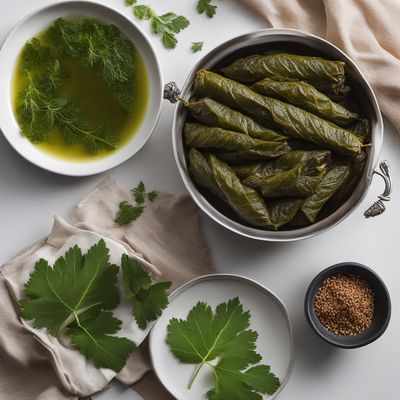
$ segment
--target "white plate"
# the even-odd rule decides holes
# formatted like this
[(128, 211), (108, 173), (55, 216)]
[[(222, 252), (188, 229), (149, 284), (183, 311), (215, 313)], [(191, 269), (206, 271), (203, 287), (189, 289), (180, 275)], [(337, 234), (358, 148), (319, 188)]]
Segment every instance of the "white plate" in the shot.
[[(132, 20), (108, 6), (90, 1), (67, 1), (45, 7), (28, 15), (11, 32), (0, 51), (0, 96), (1, 100), (0, 115), (0, 128), (4, 135), (17, 152), (32, 163), (47, 170), (64, 175), (77, 176), (85, 176), (103, 172), (120, 164), (128, 159), (141, 149), (151, 135), (156, 125), (161, 109), (163, 83), (160, 65), (153, 47), (145, 35)], [(117, 26), (127, 38), (131, 40), (143, 58), (149, 77), (149, 102), (144, 120), (131, 140), (117, 151), (113, 152), (107, 157), (87, 162), (76, 162), (59, 159), (41, 151), (22, 135), (15, 118), (12, 107), (12, 81), (19, 53), (27, 41), (42, 31), (59, 17), (92, 17)]]
[(188, 313), (198, 301), (203, 301), (211, 305), (214, 311), (217, 305), (235, 297), (239, 298), (245, 310), (249, 310), (251, 314), (251, 329), (260, 333), (257, 342), (257, 351), (262, 355), (263, 362), (271, 366), (271, 370), (278, 376), (281, 382), (281, 388), (272, 396), (264, 396), (264, 399), (272, 399), (280, 392), (289, 378), (293, 367), (294, 357), (294, 347), (293, 334), (289, 315), (282, 301), (273, 293), (253, 280), (236, 275), (222, 274), (215, 274), (197, 278), (187, 283), (170, 295), (170, 304), (152, 330), (150, 337), (150, 351), (154, 371), (167, 390), (178, 400), (207, 400), (206, 392), (213, 386), (213, 378), (210, 370), (205, 367), (201, 370), (191, 389), (187, 388), (189, 381), (195, 371), (196, 365), (181, 363), (170, 351), (166, 341), (167, 327), (171, 318), (177, 318), (186, 319)]

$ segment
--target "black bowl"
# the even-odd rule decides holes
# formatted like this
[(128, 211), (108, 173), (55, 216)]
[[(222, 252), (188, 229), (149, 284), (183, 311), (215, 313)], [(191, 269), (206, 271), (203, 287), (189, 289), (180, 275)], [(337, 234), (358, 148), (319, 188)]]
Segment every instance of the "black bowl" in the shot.
[[(305, 298), (305, 314), (308, 321), (312, 328), (322, 339), (335, 346), (343, 348), (357, 348), (368, 344), (374, 341), (384, 333), (389, 323), (391, 314), (391, 303), (389, 294), (385, 284), (379, 276), (371, 269), (361, 264), (350, 262), (334, 265), (322, 271), (312, 281), (307, 291)], [(314, 306), (315, 298), (318, 290), (326, 279), (337, 274), (348, 275), (352, 274), (357, 275), (366, 280), (374, 291), (374, 298), (375, 306), (373, 319), (370, 327), (359, 335), (353, 336), (349, 336), (337, 335), (329, 331), (323, 326), (315, 313)]]

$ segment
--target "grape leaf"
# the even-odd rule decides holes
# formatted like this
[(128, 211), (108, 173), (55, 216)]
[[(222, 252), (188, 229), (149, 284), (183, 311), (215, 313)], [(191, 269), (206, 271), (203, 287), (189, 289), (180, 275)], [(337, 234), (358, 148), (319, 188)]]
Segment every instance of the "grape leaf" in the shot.
[(168, 295), (167, 290), (171, 287), (171, 282), (161, 282), (153, 284), (150, 275), (144, 271), (136, 260), (128, 256), (124, 255), (122, 258), (121, 263), (123, 274), (123, 284), (125, 298), (133, 300), (133, 314), (138, 325), (142, 329), (146, 328), (148, 322), (155, 320), (161, 315), (163, 310), (168, 306)]
[(211, 1), (213, 0), (199, 0), (197, 6), (197, 10), (199, 14), (203, 14), (204, 13), (206, 14), (208, 18), (213, 18), (216, 12), (216, 10), (217, 6), (211, 4)]
[(122, 280), (124, 291), (125, 298), (130, 299), (134, 298), (140, 290), (148, 288), (152, 282), (149, 274), (141, 268), (137, 260), (133, 258), (123, 254), (121, 261), (122, 272), (123, 272)]
[[(183, 363), (197, 364), (197, 369), (188, 385), (190, 389), (203, 365), (206, 364), (212, 369), (215, 380), (215, 386), (208, 393), (208, 399), (213, 400), (258, 400), (262, 398), (259, 393), (274, 393), (280, 385), (279, 380), (266, 365), (254, 365), (261, 361), (261, 357), (256, 351), (256, 341), (258, 334), (250, 329), (250, 312), (244, 311), (238, 297), (217, 306), (214, 314), (209, 305), (203, 302), (198, 302), (191, 310), (185, 320), (174, 318), (170, 320), (168, 327), (167, 342), (173, 354)], [(218, 365), (213, 365), (211, 361), (219, 359)]]
[(109, 253), (104, 241), (100, 240), (97, 244), (93, 245), (84, 256), (78, 246), (73, 247), (66, 252), (65, 256), (57, 259), (52, 268), (44, 258), (38, 261), (25, 287), (26, 298), (21, 301), (21, 317), (27, 320), (32, 320), (35, 328), (47, 328), (51, 335), (58, 336), (64, 333), (71, 338), (71, 343), (98, 367), (110, 368), (118, 372), (124, 365), (135, 344), (126, 338), (119, 338), (109, 335), (118, 331), (121, 321), (113, 317), (111, 313), (103, 310), (112, 310), (117, 306), (119, 299), (117, 284), (119, 267), (109, 264)]
[(262, 400), (262, 396), (258, 393), (266, 394), (273, 394), (279, 388), (280, 384), (279, 380), (275, 375), (270, 372), (270, 368), (265, 365), (259, 365), (250, 368), (242, 372), (243, 367), (243, 363), (237, 359), (223, 358), (217, 365), (212, 367), (216, 381), (216, 386), (207, 393), (210, 400)]

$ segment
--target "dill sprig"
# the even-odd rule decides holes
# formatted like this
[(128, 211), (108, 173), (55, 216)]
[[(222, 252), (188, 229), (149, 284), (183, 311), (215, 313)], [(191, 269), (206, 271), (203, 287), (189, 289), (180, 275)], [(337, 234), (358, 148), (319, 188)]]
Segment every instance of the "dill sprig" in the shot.
[(86, 65), (98, 74), (101, 78), (111, 89), (115, 97), (122, 107), (127, 110), (131, 108), (134, 98), (134, 88), (133, 83), (135, 74), (134, 63), (135, 49), (132, 43), (126, 38), (123, 35), (117, 27), (113, 25), (107, 25), (93, 19), (85, 19), (82, 21), (71, 21), (60, 18), (47, 30), (46, 35), (47, 40), (58, 48), (62, 53), (81, 60)]
[(123, 116), (122, 121), (134, 105), (135, 87), (135, 70), (134, 65), (135, 49), (132, 43), (113, 25), (107, 25), (93, 19), (73, 20), (68, 20), (60, 18), (53, 23), (44, 34), (45, 41), (50, 47), (44, 46), (37, 37), (27, 42), (22, 52), (21, 68), (25, 76), (24, 86), (19, 95), (17, 109), (17, 119), (24, 134), (34, 143), (38, 143), (48, 140), (51, 129), (56, 128), (66, 143), (70, 145), (78, 141), (83, 142), (91, 152), (98, 152), (101, 147), (116, 148), (115, 126), (111, 127), (107, 126), (93, 128), (84, 116), (79, 101), (61, 95), (63, 87), (68, 77), (68, 73), (63, 67), (60, 60), (67, 56), (78, 60), (95, 72), (110, 88), (114, 97), (120, 105)]

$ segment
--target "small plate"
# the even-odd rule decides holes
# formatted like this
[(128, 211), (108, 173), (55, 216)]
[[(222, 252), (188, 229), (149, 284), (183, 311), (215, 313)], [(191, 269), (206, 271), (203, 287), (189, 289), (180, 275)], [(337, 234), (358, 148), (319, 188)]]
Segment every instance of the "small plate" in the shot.
[[(110, 7), (92, 1), (65, 1), (42, 8), (26, 16), (14, 29), (9, 35), (0, 51), (0, 96), (1, 100), (0, 115), (0, 129), (13, 148), (22, 156), (37, 166), (56, 173), (72, 176), (88, 176), (106, 171), (124, 162), (141, 149), (150, 137), (157, 123), (161, 108), (163, 86), (161, 68), (154, 49), (147, 37), (132, 20)], [(14, 115), (12, 104), (12, 83), (17, 61), (21, 50), (27, 41), (42, 31), (60, 17), (79, 18), (85, 17), (96, 18), (106, 23), (116, 25), (126, 37), (132, 41), (143, 59), (147, 69), (149, 81), (149, 100), (146, 113), (140, 126), (131, 140), (119, 149), (102, 158), (86, 162), (75, 162), (57, 158), (43, 152), (22, 135)]]
[(207, 391), (213, 387), (212, 372), (205, 367), (201, 370), (190, 391), (187, 385), (195, 370), (195, 365), (181, 363), (170, 351), (166, 341), (167, 327), (171, 318), (177, 318), (186, 319), (188, 313), (198, 301), (203, 301), (211, 305), (214, 311), (217, 305), (238, 296), (245, 310), (249, 310), (251, 314), (251, 329), (260, 333), (257, 342), (257, 351), (262, 355), (263, 362), (271, 366), (271, 370), (278, 376), (281, 382), (281, 387), (273, 396), (264, 396), (264, 400), (275, 398), (285, 385), (290, 376), (294, 361), (294, 344), (292, 327), (286, 307), (278, 297), (266, 288), (254, 281), (237, 275), (223, 274), (216, 274), (199, 277), (185, 284), (170, 295), (170, 304), (152, 330), (150, 337), (150, 353), (154, 371), (167, 390), (178, 400), (207, 400)]

